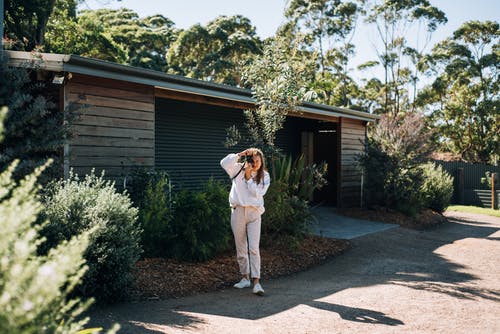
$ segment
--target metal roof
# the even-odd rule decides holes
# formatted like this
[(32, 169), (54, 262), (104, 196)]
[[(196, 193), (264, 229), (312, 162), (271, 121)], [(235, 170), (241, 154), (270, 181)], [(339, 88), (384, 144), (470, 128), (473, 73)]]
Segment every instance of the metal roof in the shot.
[[(212, 97), (228, 100), (249, 103), (255, 103), (251, 90), (174, 75), (152, 70), (74, 55), (23, 52), (19, 51), (5, 51), (9, 58), (9, 62), (15, 66), (29, 66), (55, 72), (69, 72), (125, 81), (148, 85), (164, 89)], [(380, 116), (345, 108), (306, 102), (298, 107), (298, 111), (310, 114), (314, 114), (349, 118), (367, 121), (376, 121)]]

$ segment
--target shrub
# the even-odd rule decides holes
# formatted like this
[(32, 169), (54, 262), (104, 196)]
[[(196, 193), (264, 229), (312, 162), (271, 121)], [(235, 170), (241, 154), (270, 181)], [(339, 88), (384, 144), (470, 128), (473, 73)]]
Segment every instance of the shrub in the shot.
[(424, 202), (424, 206), (438, 212), (442, 212), (449, 206), (453, 192), (453, 179), (447, 172), (443, 170), (441, 166), (437, 166), (433, 163), (428, 163), (421, 166), (424, 178), (420, 190)]
[[(5, 120), (5, 127), (4, 140), (0, 145), (0, 169), (5, 169), (14, 159), (21, 159), (14, 174), (14, 178), (18, 179), (32, 171), (35, 167), (43, 164), (49, 157), (55, 161), (38, 180), (45, 184), (52, 177), (60, 176), (61, 157), (60, 150), (63, 146), (66, 137), (70, 136), (70, 123), (77, 115), (68, 109), (63, 112), (47, 97), (47, 92), (58, 92), (54, 88), (40, 81), (33, 80), (37, 74), (36, 69), (18, 68), (9, 66), (7, 55), (0, 51), (0, 106), (7, 106), (9, 111)], [(30, 65), (36, 68), (40, 59)]]
[(144, 257), (163, 257), (168, 255), (168, 247), (171, 242), (172, 236), (172, 228), (171, 224), (173, 211), (171, 206), (169, 181), (165, 173), (158, 179), (150, 178), (149, 182), (145, 188), (143, 195), (143, 199), (139, 201), (140, 205), (139, 210), (139, 222), (143, 230), (141, 240), (144, 251)]
[(44, 226), (43, 233), (48, 240), (39, 248), (42, 253), (60, 242), (89, 229), (95, 229), (90, 238), (90, 243), (85, 255), (89, 269), (84, 277), (83, 283), (76, 288), (83, 296), (93, 296), (102, 301), (110, 302), (123, 298), (132, 280), (131, 271), (141, 252), (139, 243), (141, 231), (137, 223), (137, 209), (131, 206), (131, 202), (127, 195), (117, 193), (112, 183), (92, 174), (81, 180), (75, 175), (71, 175), (69, 179), (55, 182), (44, 197), (44, 205), (43, 216), (49, 219), (51, 223)]
[(370, 132), (366, 154), (360, 157), (359, 161), (365, 172), (367, 205), (375, 204), (393, 208), (408, 215), (413, 215), (419, 212), (423, 206), (423, 201), (420, 190), (423, 180), (422, 169), (418, 166), (429, 150), (429, 142), (430, 134), (426, 129), (423, 116), (417, 113), (409, 113), (403, 116), (384, 115), (379, 122)]
[(175, 197), (175, 213), (172, 223), (171, 254), (175, 257), (183, 260), (192, 261), (203, 261), (211, 258), (220, 252), (228, 249), (231, 238), (230, 222), (230, 211), (228, 203), (228, 189), (220, 182), (210, 179), (201, 191), (184, 190), (178, 193)]
[(305, 161), (305, 157), (302, 155), (292, 161), (292, 156), (282, 156), (271, 162), (271, 173), (274, 181), (283, 181), (287, 186), (286, 191), (291, 195), (297, 196), (301, 199), (308, 201), (312, 198), (313, 194), (316, 189), (321, 189), (327, 182), (324, 176), (327, 171), (327, 165), (326, 163), (306, 165)]
[(265, 197), (265, 205), (266, 211), (263, 216), (262, 221), (262, 244), (269, 244), (278, 240), (286, 242), (292, 245), (303, 238), (309, 231), (309, 224), (312, 218), (307, 201), (294, 195), (290, 195), (289, 189), (289, 185), (281, 180), (276, 180), (271, 183)]

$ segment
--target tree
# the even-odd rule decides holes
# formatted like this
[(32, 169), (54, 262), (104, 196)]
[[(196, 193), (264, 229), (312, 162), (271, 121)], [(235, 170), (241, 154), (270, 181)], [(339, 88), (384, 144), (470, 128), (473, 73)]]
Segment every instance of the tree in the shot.
[[(384, 67), (384, 93), (383, 100), (378, 102), (382, 107), (382, 113), (390, 113), (394, 116), (401, 112), (414, 110), (411, 98), (415, 96), (418, 77), (415, 67), (421, 57), (422, 52), (430, 39), (430, 35), (436, 28), (438, 24), (442, 24), (447, 22), (445, 14), (437, 8), (432, 6), (428, 0), (381, 0), (369, 2), (367, 22), (374, 24), (383, 47), (377, 51), (378, 62), (370, 62), (370, 66), (380, 64)], [(413, 46), (406, 36), (410, 28), (415, 22), (424, 25), (427, 33), (427, 38), (422, 49)], [(420, 36), (420, 31), (417, 31), (417, 40)]]
[[(22, 160), (17, 167), (16, 174), (20, 177), (30, 173), (36, 167), (41, 165), (49, 158), (53, 158), (56, 162), (45, 177), (58, 175), (61, 171), (60, 164), (61, 154), (60, 150), (66, 139), (70, 134), (69, 127), (74, 114), (70, 112), (65, 113), (60, 111), (47, 95), (50, 90), (46, 84), (35, 80), (37, 71), (23, 68), (16, 68), (8, 66), (8, 57), (0, 53), (0, 104), (8, 107), (9, 111), (6, 117), (5, 126), (4, 140), (0, 145), (0, 169), (4, 169), (16, 159)], [(36, 67), (38, 62), (35, 58), (32, 65)]]
[(291, 0), (286, 10), (285, 14), (289, 21), (281, 29), (279, 33), (285, 35), (294, 35), (298, 33), (305, 35), (303, 48), (312, 48), (318, 52), (318, 70), (317, 77), (311, 87), (317, 91), (322, 102), (329, 104), (347, 106), (351, 104), (351, 98), (350, 93), (356, 90), (355, 83), (349, 75), (348, 63), (354, 52), (354, 47), (351, 43), (360, 9), (355, 1), (329, 0)]
[[(308, 64), (303, 62), (302, 55), (295, 45), (291, 49), (289, 40), (283, 37), (267, 40), (264, 46), (263, 54), (255, 57), (253, 61), (246, 67), (243, 76), (245, 83), (252, 87), (252, 94), (256, 102), (256, 108), (244, 111), (250, 142), (257, 147), (263, 147), (264, 151), (272, 155), (278, 151), (274, 144), (276, 134), (282, 127), (288, 113), (295, 110), (304, 101), (310, 100), (314, 96), (314, 92), (306, 89), (310, 71)], [(233, 137), (240, 137), (239, 132), (233, 127), (228, 130), (229, 143), (237, 144)]]
[(15, 40), (14, 49), (30, 51), (43, 44), (47, 24), (56, 0), (5, 0), (5, 33), (8, 38)]
[(204, 27), (198, 24), (180, 33), (178, 38), (172, 45), (168, 52), (169, 73), (176, 74), (198, 79), (238, 86), (242, 86), (241, 77), (244, 65), (250, 60), (251, 56), (261, 53), (261, 43), (249, 19), (239, 15), (229, 17), (221, 16), (210, 22)]
[(437, 141), (443, 148), (462, 155), (463, 158), (471, 162), (495, 164), (498, 160), (500, 152), (500, 134), (499, 63), (500, 49), (498, 43), (500, 32), (498, 22), (487, 21), (483, 22), (471, 21), (465, 23), (449, 38), (436, 45), (426, 60), (426, 69), (437, 76), (434, 82), (423, 90), (419, 97), (419, 103), (427, 107), (438, 133)]
[(177, 32), (172, 21), (161, 15), (157, 15), (139, 18), (137, 13), (128, 9), (103, 9), (92, 11), (83, 11), (77, 16), (73, 15), (74, 9), (63, 0), (57, 0), (55, 8), (47, 29), (47, 42), (44, 50), (49, 52), (74, 54), (126, 64), (161, 71), (167, 71), (166, 55), (171, 43), (177, 38)]

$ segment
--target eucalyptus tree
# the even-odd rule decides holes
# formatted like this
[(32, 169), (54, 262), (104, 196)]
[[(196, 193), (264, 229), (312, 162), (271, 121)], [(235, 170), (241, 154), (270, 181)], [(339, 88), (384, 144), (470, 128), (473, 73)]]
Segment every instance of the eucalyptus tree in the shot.
[(248, 18), (238, 15), (233, 16), (219, 16), (205, 26), (198, 24), (180, 33), (177, 39), (172, 45), (168, 53), (169, 72), (199, 79), (238, 86), (242, 86), (241, 75), (244, 66), (252, 56), (261, 53), (261, 42), (254, 27)]
[(51, 51), (65, 53), (74, 53), (86, 56), (118, 62), (140, 67), (163, 71), (167, 70), (166, 54), (170, 45), (177, 37), (177, 32), (172, 21), (161, 15), (157, 15), (140, 18), (137, 13), (129, 9), (122, 8), (115, 10), (111, 9), (87, 10), (81, 11), (73, 24), (73, 39), (67, 38), (69, 34), (61, 34), (62, 31), (67, 30), (67, 24), (61, 24), (62, 21), (54, 17), (53, 30), (49, 30)]
[(84, 16), (77, 17), (77, 5), (76, 1), (56, 0), (53, 12), (48, 22), (43, 49), (46, 52), (66, 54), (74, 54), (99, 59), (120, 63), (126, 63), (127, 59), (127, 55), (126, 50), (113, 40), (112, 36), (106, 32), (105, 26), (99, 21)]
[(354, 53), (354, 46), (351, 42), (354, 35), (357, 20), (361, 9), (359, 5), (362, 1), (331, 0), (290, 0), (285, 13), (288, 21), (280, 31), (281, 34), (301, 34), (305, 35), (303, 48), (312, 49), (318, 53), (318, 75), (312, 86), (315, 90), (320, 92), (321, 102), (337, 105), (350, 105), (350, 92), (356, 90), (356, 86), (349, 74), (349, 61)]
[[(412, 110), (414, 106), (412, 99), (415, 95), (418, 78), (416, 67), (422, 56), (422, 52), (427, 46), (430, 40), (431, 33), (435, 31), (438, 25), (446, 23), (447, 19), (444, 12), (431, 5), (428, 0), (376, 0), (367, 2), (367, 22), (374, 24), (382, 46), (377, 51), (378, 61), (371, 61), (370, 65), (382, 65), (384, 72), (384, 90), (383, 101), (377, 102), (383, 106), (380, 111), (395, 115), (400, 112)], [(419, 28), (415, 31), (416, 27), (425, 29), (425, 41), (423, 46), (418, 45), (422, 34)], [(416, 41), (409, 40), (407, 36), (410, 32), (416, 36)]]
[(499, 67), (500, 47), (499, 40), (500, 36), (499, 23), (490, 21), (481, 22), (477, 21), (468, 21), (456, 30), (451, 37), (437, 44), (430, 55), (426, 58), (425, 69), (437, 77), (433, 83), (422, 91), (419, 97), (419, 103), (425, 106), (430, 114), (439, 135), (438, 142), (447, 149), (460, 154), (468, 161), (482, 163), (497, 163), (500, 156), (500, 132)]

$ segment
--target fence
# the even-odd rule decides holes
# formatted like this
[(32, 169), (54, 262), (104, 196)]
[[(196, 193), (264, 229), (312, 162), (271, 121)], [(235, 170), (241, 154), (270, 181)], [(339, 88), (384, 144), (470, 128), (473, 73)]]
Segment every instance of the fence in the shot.
[(474, 164), (462, 162), (448, 162), (436, 160), (435, 163), (440, 166), (454, 178), (454, 193), (452, 199), (453, 204), (473, 205), (492, 208), (492, 201), (495, 201), (495, 208), (499, 208), (500, 201), (499, 197), (500, 191), (495, 191), (492, 197), (492, 190), (485, 185), (481, 183), (481, 178), (485, 177), (485, 172), (496, 173), (497, 182), (496, 183), (495, 189), (500, 190), (498, 186), (498, 180), (500, 177), (500, 166), (494, 166), (483, 164)]

